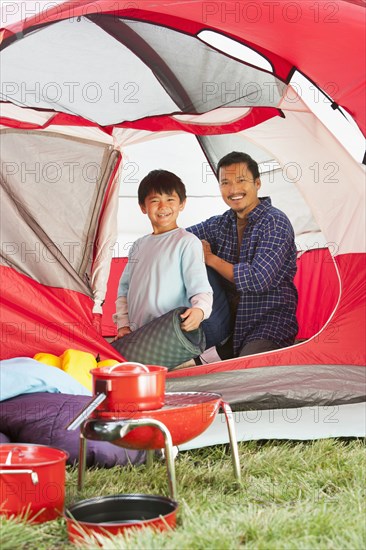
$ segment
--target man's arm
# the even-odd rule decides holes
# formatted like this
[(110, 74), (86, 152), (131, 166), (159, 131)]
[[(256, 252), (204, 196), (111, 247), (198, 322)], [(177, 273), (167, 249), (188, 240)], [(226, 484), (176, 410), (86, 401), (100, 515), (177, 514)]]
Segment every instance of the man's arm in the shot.
[(201, 240), (205, 240), (209, 242), (214, 250), (216, 245), (218, 236), (220, 232), (221, 222), (222, 215), (217, 216), (213, 216), (197, 224), (187, 227), (186, 230), (196, 236)]
[(206, 264), (214, 269), (222, 276), (230, 282), (234, 283), (239, 292), (250, 291), (259, 293), (268, 290), (272, 285), (286, 258), (289, 251), (293, 246), (293, 231), (291, 226), (283, 223), (279, 223), (272, 219), (265, 229), (261, 239), (257, 247), (255, 256), (252, 263), (244, 262), (232, 264), (220, 258), (216, 255), (212, 253), (210, 245), (207, 241), (203, 241), (204, 255)]
[(222, 259), (216, 255), (212, 252), (210, 243), (206, 240), (202, 240), (204, 255), (205, 262), (207, 266), (212, 267), (216, 271), (223, 277), (234, 284), (234, 265)]
[(196, 235), (202, 242), (204, 254), (204, 260), (207, 266), (211, 267), (227, 280), (234, 283), (233, 265), (218, 256), (213, 252), (217, 247), (217, 241), (227, 229), (223, 229), (223, 215), (214, 216), (201, 223), (189, 227), (186, 229)]
[(208, 231), (207, 223), (207, 219), (206, 222), (202, 222), (191, 226), (186, 228), (187, 231), (197, 236), (200, 240), (204, 239), (208, 239), (207, 231)]
[(294, 236), (292, 227), (289, 223), (282, 223), (282, 220), (271, 219), (264, 229), (261, 237), (257, 245), (255, 255), (251, 263), (241, 263), (235, 264), (233, 268), (235, 285), (239, 292), (249, 291), (259, 293), (264, 292), (278, 284), (278, 276), (288, 256), (289, 252), (294, 246)]

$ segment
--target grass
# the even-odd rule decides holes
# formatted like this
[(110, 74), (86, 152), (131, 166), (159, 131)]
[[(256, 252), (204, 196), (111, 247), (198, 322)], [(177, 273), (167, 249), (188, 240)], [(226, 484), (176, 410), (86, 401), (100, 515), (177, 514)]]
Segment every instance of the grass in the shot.
[[(109, 549), (168, 550), (181, 549), (197, 550), (210, 548), (232, 550), (241, 548), (261, 550), (302, 549), (356, 550), (366, 548), (366, 515), (365, 500), (366, 445), (364, 440), (341, 440), (331, 439), (309, 442), (244, 442), (239, 444), (243, 483), (238, 487), (234, 480), (229, 447), (224, 445), (180, 453), (176, 461), (179, 509), (176, 530), (157, 533), (149, 529), (130, 531), (125, 537), (99, 538), (100, 547)], [(76, 468), (67, 468), (66, 504), (97, 495), (128, 493), (168, 494), (166, 470), (164, 464), (156, 462), (149, 471), (144, 467), (87, 470), (85, 488), (81, 494), (76, 493), (77, 473)], [(0, 550), (19, 548), (34, 549), (71, 549), (64, 520), (60, 519), (37, 525), (12, 520), (1, 520)], [(89, 540), (82, 548), (98, 548), (97, 541)]]

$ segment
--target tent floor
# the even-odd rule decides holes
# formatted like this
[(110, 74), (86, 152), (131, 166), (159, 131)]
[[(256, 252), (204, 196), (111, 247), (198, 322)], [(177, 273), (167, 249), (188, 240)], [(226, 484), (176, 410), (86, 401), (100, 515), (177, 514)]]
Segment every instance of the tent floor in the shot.
[[(274, 409), (243, 411), (233, 412), (235, 424), (236, 436), (238, 441), (281, 439), (292, 440), (310, 440), (326, 438), (349, 437), (366, 437), (366, 402), (352, 404), (323, 406), (316, 406), (282, 409)], [(208, 429), (198, 437), (180, 446), (179, 451), (199, 448), (219, 444), (224, 444), (229, 442), (228, 432), (224, 415), (220, 413)]]

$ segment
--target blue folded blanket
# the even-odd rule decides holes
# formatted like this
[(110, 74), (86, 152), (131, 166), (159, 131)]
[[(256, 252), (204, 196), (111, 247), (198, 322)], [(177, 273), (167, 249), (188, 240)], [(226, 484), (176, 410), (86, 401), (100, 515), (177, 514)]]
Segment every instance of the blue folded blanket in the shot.
[(19, 357), (0, 361), (0, 402), (19, 395), (38, 392), (59, 393), (75, 395), (82, 395), (91, 396), (91, 392), (71, 376), (62, 370), (39, 362), (33, 359), (26, 357)]

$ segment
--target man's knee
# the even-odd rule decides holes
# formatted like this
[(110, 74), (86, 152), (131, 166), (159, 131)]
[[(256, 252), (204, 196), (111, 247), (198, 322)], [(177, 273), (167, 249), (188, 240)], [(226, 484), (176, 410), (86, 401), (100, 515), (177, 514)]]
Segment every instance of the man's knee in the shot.
[(282, 347), (270, 340), (266, 339), (257, 339), (259, 340), (254, 340), (247, 343), (243, 346), (239, 353), (239, 357), (241, 357), (270, 351), (277, 350)]

